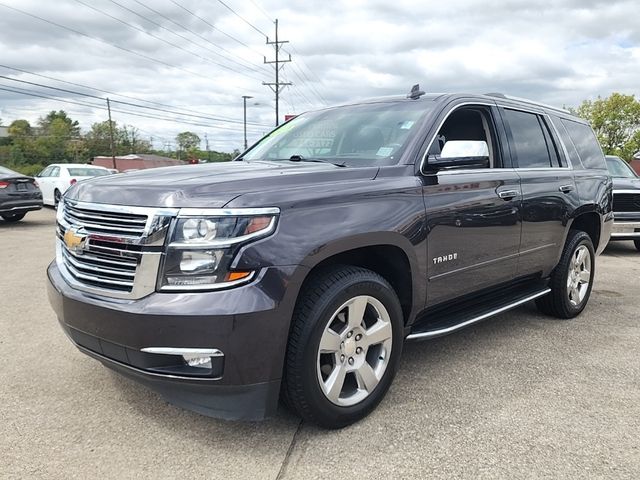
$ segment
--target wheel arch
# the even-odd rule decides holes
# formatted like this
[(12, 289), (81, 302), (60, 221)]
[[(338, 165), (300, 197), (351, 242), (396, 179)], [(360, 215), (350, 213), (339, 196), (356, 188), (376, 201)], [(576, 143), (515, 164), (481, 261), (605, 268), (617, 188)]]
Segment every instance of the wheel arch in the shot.
[(590, 208), (587, 206), (576, 213), (569, 226), (570, 229), (583, 231), (588, 234), (591, 239), (595, 250), (598, 251), (600, 245), (602, 229), (602, 222), (601, 215), (596, 210), (594, 205)]
[(407, 238), (398, 234), (389, 234), (385, 231), (378, 234), (363, 234), (327, 244), (316, 250), (306, 257), (303, 263), (306, 273), (300, 287), (298, 295), (303, 291), (306, 283), (314, 273), (329, 266), (342, 264), (362, 267), (373, 271), (384, 277), (394, 289), (400, 301), (402, 307), (405, 325), (411, 322), (416, 313), (416, 306), (424, 302), (424, 293), (423, 282), (419, 282), (419, 269), (414, 247)]

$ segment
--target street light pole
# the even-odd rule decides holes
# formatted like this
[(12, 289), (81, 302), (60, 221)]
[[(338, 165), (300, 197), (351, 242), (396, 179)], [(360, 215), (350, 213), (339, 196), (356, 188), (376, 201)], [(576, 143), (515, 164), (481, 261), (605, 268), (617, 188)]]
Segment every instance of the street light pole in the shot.
[(242, 97), (243, 99), (243, 103), (244, 119), (243, 123), (244, 127), (244, 149), (245, 151), (248, 147), (247, 136), (247, 118), (246, 114), (247, 110), (246, 111), (247, 103), (246, 104), (248, 98), (249, 99), (254, 98), (251, 96), (243, 95)]

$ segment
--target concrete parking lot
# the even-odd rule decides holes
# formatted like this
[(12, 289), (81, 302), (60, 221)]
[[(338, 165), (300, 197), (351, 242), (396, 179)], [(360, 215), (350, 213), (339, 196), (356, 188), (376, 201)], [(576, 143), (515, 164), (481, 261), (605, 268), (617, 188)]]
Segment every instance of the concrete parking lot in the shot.
[(286, 411), (262, 423), (235, 423), (211, 419), (168, 405), (158, 395), (113, 373), (77, 351), (65, 337), (49, 307), (45, 292), (45, 267), (53, 257), (55, 215), (51, 208), (31, 213), (19, 224), (0, 224), (0, 478), (170, 478), (183, 479), (432, 478), (640, 478), (640, 255), (629, 241), (611, 245), (599, 259), (595, 286), (588, 309), (574, 321), (559, 321), (539, 315), (532, 303), (446, 338), (406, 346), (401, 369), (386, 399), (368, 419), (341, 431), (324, 431), (303, 423)]

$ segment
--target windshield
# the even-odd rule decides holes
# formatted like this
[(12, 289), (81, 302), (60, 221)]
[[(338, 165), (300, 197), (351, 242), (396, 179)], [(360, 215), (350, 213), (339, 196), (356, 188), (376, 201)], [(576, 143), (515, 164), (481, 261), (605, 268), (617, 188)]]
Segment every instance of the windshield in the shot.
[(108, 175), (110, 172), (106, 170), (94, 168), (68, 168), (69, 176), (76, 176), (80, 177), (85, 176), (89, 177), (90, 176), (97, 176)]
[(625, 161), (618, 157), (612, 156), (607, 156), (606, 158), (608, 170), (612, 177), (623, 178), (636, 178), (637, 174), (633, 170)]
[(241, 158), (245, 160), (300, 161), (306, 160), (326, 161), (349, 166), (392, 165), (396, 164), (417, 124), (432, 107), (433, 102), (417, 101), (402, 101), (404, 102), (365, 104), (348, 106), (307, 113), (297, 117), (273, 131)]

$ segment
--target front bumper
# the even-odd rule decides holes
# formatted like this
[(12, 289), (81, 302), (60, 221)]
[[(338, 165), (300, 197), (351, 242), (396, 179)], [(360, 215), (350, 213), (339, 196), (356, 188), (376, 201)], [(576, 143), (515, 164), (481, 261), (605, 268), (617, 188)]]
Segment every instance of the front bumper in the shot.
[(636, 212), (631, 213), (615, 213), (611, 236), (611, 240), (631, 240), (640, 239), (640, 214)]
[[(276, 410), (289, 325), (297, 293), (285, 287), (298, 270), (294, 267), (272, 267), (263, 269), (254, 282), (234, 289), (197, 293), (154, 293), (138, 300), (127, 300), (99, 297), (74, 289), (65, 282), (54, 261), (48, 268), (48, 296), (62, 327), (76, 346), (83, 352), (122, 374), (142, 383), (162, 394), (171, 403), (210, 416), (228, 419), (260, 420)], [(225, 355), (215, 363), (212, 376), (204, 376), (162, 371), (154, 355), (142, 353), (142, 349), (151, 347), (198, 348), (216, 348)]]

